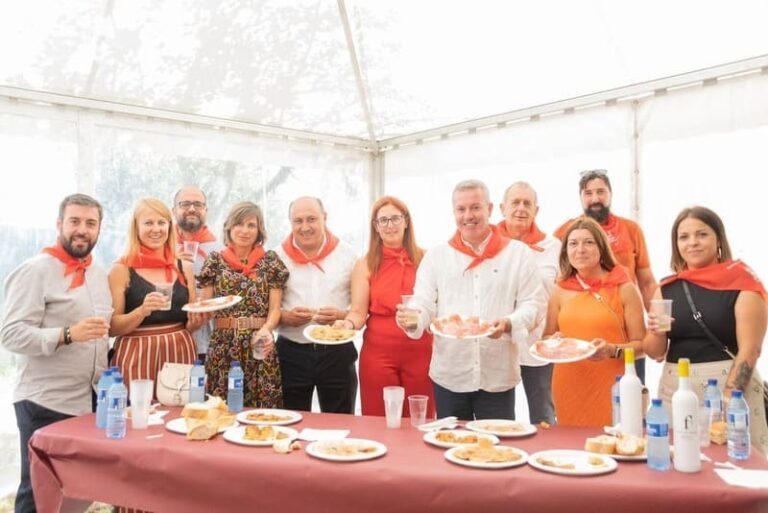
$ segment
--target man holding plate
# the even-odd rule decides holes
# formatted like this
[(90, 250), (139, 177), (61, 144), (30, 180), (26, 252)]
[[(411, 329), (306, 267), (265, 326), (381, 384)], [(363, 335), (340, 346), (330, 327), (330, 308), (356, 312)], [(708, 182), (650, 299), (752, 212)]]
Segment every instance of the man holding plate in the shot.
[(488, 223), (493, 207), (487, 186), (479, 180), (465, 180), (456, 185), (453, 192), (453, 209), (457, 230), (451, 240), (428, 251), (417, 272), (414, 294), (420, 313), (415, 329), (407, 330), (405, 310), (401, 304), (398, 308), (397, 322), (410, 338), (418, 339), (434, 317), (442, 318), (457, 314), (478, 317), (487, 321), (492, 329), (487, 336), (467, 336), (460, 340), (436, 332), (429, 374), (434, 383), (437, 417), (456, 416), (464, 420), (492, 418), (514, 419), (514, 388), (520, 380), (518, 350), (526, 350), (529, 335), (543, 317), (546, 309), (546, 297), (531, 250), (522, 242), (507, 239), (499, 233), (499, 228)]
[(300, 197), (289, 205), (289, 215), (292, 231), (276, 251), (290, 272), (283, 294), (279, 336), (276, 343), (283, 383), (284, 408), (310, 411), (313, 392), (316, 386), (321, 410), (336, 413), (354, 413), (355, 399), (357, 391), (357, 373), (355, 367), (357, 351), (352, 341), (335, 345), (316, 343), (305, 336), (305, 329), (311, 324), (330, 325), (345, 318), (350, 302), (351, 273), (357, 257), (351, 247), (333, 235), (325, 226), (327, 215), (319, 197)]

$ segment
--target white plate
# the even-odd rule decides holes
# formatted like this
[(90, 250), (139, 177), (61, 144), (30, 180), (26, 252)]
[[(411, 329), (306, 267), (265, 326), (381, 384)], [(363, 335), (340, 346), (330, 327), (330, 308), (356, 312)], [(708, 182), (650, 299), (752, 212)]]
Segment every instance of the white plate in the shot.
[(529, 457), (525, 451), (515, 448), (503, 446), (499, 446), (496, 448), (503, 448), (511, 450), (522, 456), (520, 459), (514, 461), (502, 462), (478, 462), (461, 459), (455, 456), (455, 452), (461, 450), (463, 447), (456, 447), (449, 449), (445, 452), (445, 458), (450, 462), (469, 467), (487, 469), (498, 469), (507, 468), (525, 465)]
[[(259, 440), (248, 440), (244, 438), (246, 426), (238, 426), (238, 427), (224, 431), (223, 438), (228, 441), (237, 444), (249, 446), (257, 446), (261, 447), (268, 446), (272, 446), (277, 439)], [(291, 428), (278, 426), (274, 426), (273, 429), (277, 432), (285, 433), (290, 441), (292, 441), (298, 438), (298, 432)]]
[[(347, 462), (360, 461), (374, 459), (383, 456), (387, 451), (386, 445), (373, 440), (362, 439), (346, 438), (346, 439), (326, 441), (316, 441), (309, 444), (305, 449), (307, 454), (316, 458), (332, 461)], [(350, 455), (330, 454), (324, 450), (326, 446), (351, 445), (359, 447), (373, 447), (375, 451), (364, 453), (355, 453)]]
[(242, 300), (242, 297), (238, 295), (229, 295), (227, 296), (218, 297), (187, 304), (182, 307), (183, 312), (184, 311), (195, 313), (205, 313), (212, 312), (228, 308), (237, 304)]
[(304, 337), (313, 342), (318, 344), (329, 345), (337, 345), (347, 343), (355, 339), (356, 334), (357, 336), (358, 331), (355, 331), (353, 336), (342, 340), (335, 341), (322, 340), (313, 338), (310, 333), (314, 329), (323, 325), (311, 324), (304, 328), (303, 333)]
[[(537, 426), (507, 419), (483, 419), (468, 422), (465, 428), (481, 433), (490, 434), (502, 437), (523, 437), (531, 435), (537, 432)], [(504, 426), (515, 426), (520, 428), (520, 430), (514, 431), (506, 431), (495, 429), (489, 429), (489, 427)]]
[(442, 441), (437, 438), (439, 433), (453, 433), (457, 436), (461, 436), (474, 435), (478, 438), (486, 438), (491, 440), (494, 445), (499, 443), (499, 438), (490, 434), (480, 434), (474, 431), (462, 430), (451, 430), (430, 431), (424, 434), (423, 440), (428, 443), (443, 448), (461, 447), (473, 444), (468, 442), (463, 443)]
[[(430, 331), (434, 334), (447, 339), (463, 340), (467, 340), (479, 338), (483, 338), (493, 333), (494, 328), (490, 327), (487, 331), (476, 335), (458, 336), (444, 333), (439, 330), (435, 325), (434, 320), (430, 325)], [(487, 323), (489, 322), (482, 319), (478, 319), (482, 323)], [(462, 315), (462, 320), (464, 320), (468, 317)], [(448, 320), (444, 316), (443, 320)]]
[(615, 453), (611, 454), (597, 453), (590, 452), (589, 454), (592, 454), (600, 456), (608, 456), (617, 461), (625, 461), (629, 462), (634, 461), (646, 461), (647, 457), (646, 453), (639, 455), (623, 455)]
[[(587, 358), (591, 356), (595, 353), (596, 347), (587, 341), (568, 337), (564, 337), (561, 339), (550, 339), (538, 341), (529, 348), (530, 355), (539, 360), (544, 362), (555, 363), (569, 363), (579, 361)], [(571, 340), (576, 341), (579, 348), (583, 350), (583, 353), (577, 356), (566, 358), (552, 358), (539, 354), (536, 349), (538, 343), (544, 343), (556, 347), (560, 341), (564, 341), (566, 340)]]
[[(547, 472), (565, 475), (595, 475), (607, 473), (614, 471), (618, 465), (616, 461), (610, 456), (602, 454), (596, 455), (585, 451), (575, 450), (547, 450), (535, 453), (529, 456), (528, 460), (528, 464), (540, 470)], [(553, 459), (564, 462), (573, 463), (576, 467), (572, 469), (561, 468), (545, 465), (537, 461), (542, 457)], [(592, 465), (587, 461), (591, 457), (598, 457), (602, 459), (605, 464), (601, 466)]]
[[(165, 428), (170, 431), (177, 433), (186, 435), (188, 431), (185, 418), (179, 417), (166, 422), (165, 424)], [(224, 431), (238, 426), (238, 422), (233, 422), (231, 425), (219, 428), (218, 433), (226, 432)]]
[[(260, 409), (255, 409), (245, 410), (239, 413), (236, 418), (238, 422), (245, 424), (262, 425), (277, 425), (277, 426), (294, 424), (302, 420), (303, 416), (299, 413), (291, 410), (275, 409), (268, 409), (262, 408)], [(270, 414), (282, 417), (290, 417), (285, 420), (273, 421), (257, 420), (247, 419), (248, 415), (254, 413), (259, 413)]]

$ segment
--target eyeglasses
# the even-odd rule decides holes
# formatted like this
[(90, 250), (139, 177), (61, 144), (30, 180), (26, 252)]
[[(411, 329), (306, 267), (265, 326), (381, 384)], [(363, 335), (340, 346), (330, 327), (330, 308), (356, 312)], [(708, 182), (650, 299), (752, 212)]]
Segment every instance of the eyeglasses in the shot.
[(606, 177), (607, 175), (607, 170), (603, 169), (593, 169), (591, 170), (587, 170), (580, 172), (580, 177), (582, 178), (590, 176), (591, 177)]
[(202, 209), (206, 208), (206, 204), (204, 202), (196, 201), (182, 201), (177, 204), (180, 208), (184, 209), (188, 209), (192, 207), (194, 207), (199, 210)]
[(383, 227), (391, 223), (394, 226), (399, 226), (404, 221), (405, 217), (404, 215), (394, 215), (389, 217), (383, 216), (376, 219), (375, 221), (378, 226)]

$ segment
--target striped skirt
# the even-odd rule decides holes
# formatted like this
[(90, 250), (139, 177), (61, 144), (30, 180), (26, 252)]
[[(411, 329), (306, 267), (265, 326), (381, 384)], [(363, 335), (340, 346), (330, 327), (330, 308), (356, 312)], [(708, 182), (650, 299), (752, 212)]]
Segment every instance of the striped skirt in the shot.
[(175, 323), (141, 327), (126, 335), (115, 338), (113, 361), (110, 363), (119, 367), (127, 388), (132, 379), (151, 379), (156, 383), (158, 374), (164, 363), (169, 362), (175, 363), (192, 364), (197, 357), (196, 345), (190, 333), (182, 323)]

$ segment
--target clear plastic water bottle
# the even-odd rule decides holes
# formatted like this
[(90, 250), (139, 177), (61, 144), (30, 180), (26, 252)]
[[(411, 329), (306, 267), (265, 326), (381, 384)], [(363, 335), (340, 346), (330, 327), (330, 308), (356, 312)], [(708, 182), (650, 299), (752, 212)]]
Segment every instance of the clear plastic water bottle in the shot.
[(751, 448), (750, 444), (749, 421), (749, 410), (741, 390), (735, 389), (731, 391), (731, 398), (728, 406), (727, 415), (727, 450), (729, 458), (740, 460), (745, 460), (749, 458)]
[(228, 385), (227, 404), (230, 411), (235, 412), (240, 412), (243, 408), (243, 384), (244, 374), (239, 361), (235, 360), (231, 362), (228, 378)]
[(653, 399), (651, 407), (648, 411), (646, 419), (647, 425), (647, 463), (648, 467), (654, 470), (665, 471), (670, 468), (669, 420), (669, 417), (662, 403), (662, 399)]
[(721, 421), (723, 420), (723, 399), (722, 394), (718, 386), (718, 382), (716, 378), (710, 378), (704, 391), (703, 401), (705, 407), (710, 408), (712, 422)]
[(206, 379), (205, 370), (200, 360), (195, 360), (194, 364), (190, 372), (190, 383), (189, 402), (203, 402), (205, 399), (205, 389)]
[(97, 397), (96, 420), (96, 427), (102, 429), (106, 428), (107, 408), (107, 396), (109, 389), (113, 383), (112, 369), (107, 369), (103, 371), (97, 384)]
[(122, 377), (116, 377), (112, 385), (109, 389), (108, 396), (108, 403), (106, 425), (106, 437), (114, 439), (123, 439), (126, 435), (126, 415), (127, 391)]
[(620, 423), (620, 399), (619, 382), (621, 379), (622, 375), (617, 375), (615, 382), (611, 389), (612, 420), (612, 425), (615, 426)]

